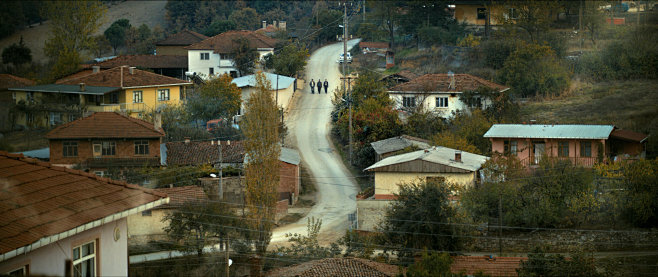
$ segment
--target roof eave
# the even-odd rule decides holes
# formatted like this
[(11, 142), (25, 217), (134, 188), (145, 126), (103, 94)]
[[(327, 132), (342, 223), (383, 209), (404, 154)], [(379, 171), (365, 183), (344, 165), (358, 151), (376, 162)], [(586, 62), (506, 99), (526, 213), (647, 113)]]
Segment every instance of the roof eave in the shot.
[(174, 83), (176, 84), (171, 84), (153, 85), (135, 86), (127, 86), (121, 88), (123, 89), (142, 88), (154, 87), (158, 87), (175, 86), (179, 86), (192, 85), (192, 83)]

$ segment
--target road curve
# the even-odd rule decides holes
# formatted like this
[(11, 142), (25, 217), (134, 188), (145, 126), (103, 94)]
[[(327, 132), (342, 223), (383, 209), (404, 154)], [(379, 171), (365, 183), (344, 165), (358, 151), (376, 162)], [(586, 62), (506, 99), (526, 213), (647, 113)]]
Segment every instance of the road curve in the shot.
[[(286, 241), (285, 233), (297, 233), (306, 235), (307, 218), (313, 217), (317, 219), (322, 219), (322, 226), (319, 240), (323, 244), (334, 241), (343, 235), (348, 226), (348, 214), (355, 212), (356, 204), (357, 185), (351, 174), (345, 167), (339, 155), (335, 150), (330, 139), (331, 119), (330, 115), (333, 107), (331, 101), (332, 91), (341, 85), (339, 65), (336, 60), (343, 51), (343, 43), (335, 43), (316, 50), (310, 57), (306, 67), (306, 79), (305, 88), (294, 106), (289, 112), (287, 124), (291, 138), (296, 144), (302, 158), (304, 167), (306, 166), (316, 184), (317, 192), (316, 203), (309, 213), (296, 223), (274, 229), (271, 242), (273, 246)], [(318, 78), (329, 81), (329, 93), (317, 95), (317, 90), (311, 95), (308, 83), (313, 78), (316, 82)], [(348, 48), (352, 47), (358, 43), (357, 39), (348, 41)]]

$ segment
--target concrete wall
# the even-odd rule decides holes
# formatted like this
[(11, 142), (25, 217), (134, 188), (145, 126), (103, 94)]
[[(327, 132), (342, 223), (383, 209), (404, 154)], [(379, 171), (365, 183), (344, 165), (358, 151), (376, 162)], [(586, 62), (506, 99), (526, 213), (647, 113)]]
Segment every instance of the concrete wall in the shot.
[[(96, 254), (97, 276), (128, 276), (128, 268), (127, 231), (127, 220), (124, 218), (83, 232), (43, 247), (38, 248), (26, 254), (15, 257), (6, 261), (0, 262), (0, 273), (5, 273), (25, 265), (29, 266), (29, 275), (60, 276), (64, 276), (65, 272), (65, 260), (73, 258), (73, 248), (94, 240), (97, 242), (96, 247)], [(120, 236), (118, 241), (114, 241), (114, 229), (119, 228)]]
[(167, 236), (167, 233), (163, 229), (168, 226), (168, 222), (163, 222), (162, 220), (166, 215), (170, 213), (170, 209), (151, 209), (151, 215), (143, 215), (143, 213), (139, 213), (131, 215), (127, 218), (128, 232), (128, 236), (131, 245), (134, 244), (146, 243), (150, 240), (156, 240), (161, 239)]
[[(93, 154), (93, 143), (103, 141), (101, 140), (92, 140), (92, 141), (84, 139), (85, 140), (49, 140), (50, 154), (50, 162), (54, 164), (77, 164), (94, 157)], [(114, 141), (116, 144), (116, 151), (114, 156), (99, 156), (103, 158), (133, 158), (156, 157), (160, 157), (160, 138), (149, 139), (149, 155), (136, 155), (134, 144), (135, 140), (130, 139), (128, 140), (102, 140), (105, 141)], [(78, 157), (63, 157), (63, 141), (78, 141)]]
[[(289, 105), (293, 95), (294, 91), (294, 84), (292, 84), (287, 88), (278, 90), (278, 99), (276, 102), (279, 108), (282, 108), (285, 112)], [(242, 90), (242, 101), (240, 114), (244, 115), (246, 108), (246, 103), (250, 97), (257, 89), (253, 87), (244, 87), (240, 90)], [(272, 96), (276, 101), (277, 92), (276, 90), (270, 90)], [(273, 83), (272, 86), (276, 86)]]
[(393, 201), (387, 200), (356, 200), (357, 208), (357, 230), (366, 231), (376, 231), (376, 228), (380, 222), (384, 219), (385, 211), (388, 207)]
[(390, 172), (375, 172), (375, 195), (390, 195), (399, 192), (399, 184), (415, 182), (419, 180), (423, 180), (427, 177), (444, 177), (447, 182), (456, 184), (467, 187), (473, 185), (475, 181), (475, 172), (467, 173), (412, 173)]
[[(425, 110), (430, 111), (444, 118), (449, 118), (453, 116), (453, 112), (460, 110), (470, 110), (470, 108), (462, 102), (459, 98), (460, 93), (442, 93), (420, 94), (411, 94), (389, 93), (389, 98), (393, 100), (395, 109), (403, 109), (403, 98), (416, 96), (416, 106), (421, 106), (422, 105)], [(448, 98), (448, 107), (437, 107), (437, 99), (439, 97)], [(483, 101), (483, 109), (491, 105), (491, 101), (487, 99)]]
[(298, 165), (290, 164), (284, 162), (280, 162), (280, 182), (276, 192), (289, 192), (293, 194), (292, 199), (293, 206), (297, 201), (299, 195), (300, 185), (300, 170)]

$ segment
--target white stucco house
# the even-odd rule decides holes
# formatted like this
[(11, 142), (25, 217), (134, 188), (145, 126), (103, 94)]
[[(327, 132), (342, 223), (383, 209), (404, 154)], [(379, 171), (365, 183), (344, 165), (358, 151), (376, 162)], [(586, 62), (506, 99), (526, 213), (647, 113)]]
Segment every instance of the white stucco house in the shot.
[(247, 39), (251, 47), (257, 50), (261, 59), (268, 54), (272, 54), (277, 40), (253, 31), (240, 30), (242, 31), (228, 31), (193, 44), (186, 47), (188, 56), (188, 70), (206, 78), (212, 75), (217, 75), (226, 73), (234, 77), (238, 77), (238, 71), (233, 62), (232, 54), (237, 46), (235, 41), (241, 38)]
[(169, 198), (164, 194), (125, 183), (112, 180), (81, 171), (55, 166), (19, 155), (0, 152), (0, 183), (3, 188), (0, 192), (0, 269), (0, 275), (21, 276), (128, 276), (128, 255), (127, 216), (137, 213), (168, 203)]
[(470, 107), (460, 100), (460, 96), (463, 92), (470, 91), (474, 91), (481, 87), (486, 87), (494, 89), (500, 92), (507, 91), (509, 87), (494, 83), (469, 74), (457, 74), (449, 73), (447, 74), (426, 74), (420, 77), (413, 79), (408, 82), (399, 84), (388, 90), (389, 96), (393, 101), (396, 109), (401, 110), (407, 110), (414, 109), (422, 105), (423, 109), (436, 113), (445, 118), (450, 118), (458, 110), (466, 110), (469, 108), (486, 108), (492, 104), (491, 99), (479, 98), (476, 104)]
[[(271, 87), (270, 91), (278, 107), (286, 112), (293, 95), (297, 88), (297, 79), (290, 77), (266, 72), (262, 72), (266, 78), (270, 83)], [(251, 94), (255, 92), (256, 79), (254, 74), (233, 79), (232, 83), (236, 84), (242, 90), (242, 102), (239, 115), (243, 115), (245, 111), (245, 105)]]

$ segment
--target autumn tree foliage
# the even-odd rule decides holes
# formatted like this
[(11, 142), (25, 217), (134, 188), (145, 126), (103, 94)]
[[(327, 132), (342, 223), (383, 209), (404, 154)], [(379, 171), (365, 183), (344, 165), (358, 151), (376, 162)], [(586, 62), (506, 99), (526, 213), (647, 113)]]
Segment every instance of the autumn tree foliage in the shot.
[(234, 49), (232, 53), (233, 57), (233, 61), (241, 77), (252, 73), (254, 69), (256, 61), (259, 57), (257, 50), (251, 46), (248, 39), (244, 38), (239, 38), (233, 41), (234, 45)]
[(256, 252), (261, 256), (265, 254), (270, 240), (276, 211), (277, 189), (279, 177), (279, 163), (278, 159), (280, 152), (278, 129), (278, 110), (270, 92), (271, 84), (260, 71), (256, 76), (256, 90), (250, 97), (246, 104), (248, 108), (243, 117), (241, 124), (246, 139), (244, 144), (247, 161), (245, 168), (246, 194), (246, 200), (249, 210), (250, 226), (253, 231), (250, 237), (256, 247)]
[(236, 84), (232, 83), (232, 78), (227, 74), (223, 74), (219, 76), (212, 77), (199, 87), (189, 98), (186, 104), (186, 109), (190, 114), (192, 119), (199, 119), (205, 122), (209, 120), (222, 118), (229, 119), (239, 111), (241, 104), (241, 91)]

